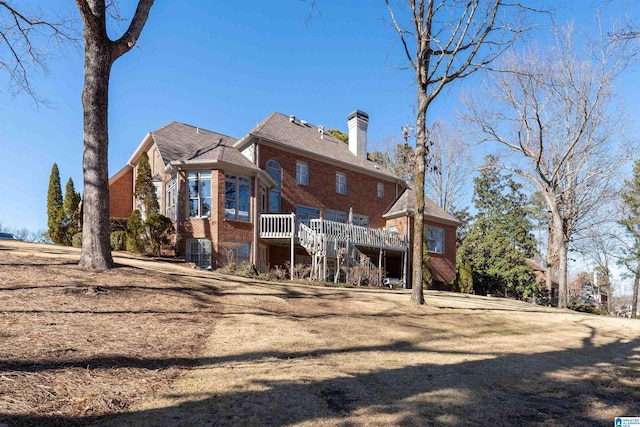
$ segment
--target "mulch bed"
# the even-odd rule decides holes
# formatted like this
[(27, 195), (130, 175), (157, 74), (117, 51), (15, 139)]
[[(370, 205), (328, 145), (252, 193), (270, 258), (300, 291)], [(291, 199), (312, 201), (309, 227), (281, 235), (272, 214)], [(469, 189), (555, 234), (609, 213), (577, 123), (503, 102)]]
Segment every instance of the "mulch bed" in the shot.
[(219, 310), (215, 282), (124, 266), (103, 272), (90, 272), (79, 268), (74, 260), (17, 256), (3, 252), (0, 256), (0, 425), (66, 425), (81, 424), (123, 411), (136, 402), (166, 388), (171, 381), (196, 364)]

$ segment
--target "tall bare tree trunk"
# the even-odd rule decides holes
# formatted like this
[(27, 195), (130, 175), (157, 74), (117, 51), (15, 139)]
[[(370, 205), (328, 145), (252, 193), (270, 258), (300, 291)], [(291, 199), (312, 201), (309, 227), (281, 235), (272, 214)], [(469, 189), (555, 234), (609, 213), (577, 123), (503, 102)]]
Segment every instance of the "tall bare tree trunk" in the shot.
[(415, 205), (413, 243), (413, 257), (412, 292), (410, 300), (417, 304), (424, 304), (423, 279), (423, 268), (429, 265), (428, 254), (425, 254), (424, 247), (424, 220), (425, 198), (424, 192), (425, 178), (425, 160), (424, 162), (427, 141), (426, 138), (426, 115), (428, 104), (428, 100), (426, 94), (426, 84), (419, 84), (424, 78), (419, 69), (417, 77), (418, 79), (418, 109), (416, 121), (416, 142), (415, 161), (416, 165), (415, 170)]
[(558, 247), (559, 269), (559, 287), (558, 304), (558, 308), (568, 308), (568, 274), (567, 267), (568, 255), (567, 257), (569, 243), (563, 235), (559, 243)]
[(634, 318), (636, 317), (638, 309), (638, 297), (640, 285), (640, 258), (638, 258), (637, 263), (637, 267), (634, 282), (632, 301), (632, 312), (631, 317)]
[(114, 266), (110, 249), (109, 228), (108, 144), (108, 98), (110, 71), (112, 64), (109, 46), (85, 29), (85, 78), (82, 96), (84, 115), (84, 142), (83, 161), (84, 195), (82, 252), (80, 262), (81, 266), (94, 269), (108, 269)]
[(82, 95), (82, 100), (84, 115), (84, 141), (83, 164), (84, 186), (83, 209), (83, 229), (82, 250), (80, 265), (87, 268), (103, 270), (113, 267), (109, 237), (108, 130), (108, 98), (110, 71), (115, 60), (127, 52), (135, 45), (146, 22), (149, 12), (154, 0), (139, 0), (134, 16), (126, 32), (118, 39), (114, 41), (108, 37), (107, 26), (107, 5), (105, 0), (75, 0), (84, 24), (85, 59), (84, 68), (85, 79)]

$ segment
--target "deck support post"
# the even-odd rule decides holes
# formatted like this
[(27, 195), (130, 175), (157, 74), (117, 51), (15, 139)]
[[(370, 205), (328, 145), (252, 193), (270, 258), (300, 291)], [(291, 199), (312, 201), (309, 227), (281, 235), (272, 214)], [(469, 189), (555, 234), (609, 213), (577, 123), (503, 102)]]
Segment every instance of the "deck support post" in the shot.
[(290, 272), (291, 280), (294, 281), (294, 273), (295, 251), (295, 238), (296, 228), (295, 213), (291, 213), (291, 222), (290, 226), (291, 232), (291, 241), (290, 264)]

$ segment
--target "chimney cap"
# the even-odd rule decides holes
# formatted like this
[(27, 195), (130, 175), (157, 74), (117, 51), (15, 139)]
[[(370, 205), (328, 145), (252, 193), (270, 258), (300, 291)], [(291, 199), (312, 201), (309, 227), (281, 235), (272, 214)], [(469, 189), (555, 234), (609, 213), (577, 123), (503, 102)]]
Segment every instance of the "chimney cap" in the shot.
[(348, 120), (350, 120), (354, 118), (362, 119), (367, 121), (369, 120), (369, 116), (367, 113), (360, 110), (355, 110), (355, 111), (349, 114), (348, 116)]

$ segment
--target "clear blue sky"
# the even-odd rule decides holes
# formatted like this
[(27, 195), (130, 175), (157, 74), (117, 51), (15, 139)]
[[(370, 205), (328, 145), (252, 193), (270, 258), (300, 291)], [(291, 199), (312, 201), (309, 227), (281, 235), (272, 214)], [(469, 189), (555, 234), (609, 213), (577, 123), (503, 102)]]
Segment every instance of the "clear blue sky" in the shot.
[[(310, 1), (289, 0), (232, 2), (206, 0), (200, 1), (156, 1), (136, 48), (115, 62), (112, 72), (110, 91), (110, 140), (109, 169), (111, 175), (122, 168), (145, 134), (173, 120), (184, 122), (240, 138), (272, 111), (293, 114), (314, 124), (346, 130), (347, 115), (357, 108), (370, 114), (369, 137), (370, 145), (390, 135), (400, 136), (400, 126), (412, 121), (415, 96), (412, 72), (399, 70), (405, 63), (395, 34), (387, 22), (388, 14), (383, 1), (319, 0), (320, 16), (316, 11), (310, 23), (305, 23), (311, 7)], [(52, 102), (52, 108), (37, 108), (26, 95), (11, 96), (5, 74), (0, 73), (0, 152), (4, 160), (0, 172), (0, 221), (4, 227), (37, 230), (46, 228), (46, 196), (51, 164), (58, 162), (63, 189), (68, 177), (72, 177), (78, 190), (82, 190), (82, 111), (80, 97), (83, 81), (83, 52), (69, 48), (50, 63), (48, 75), (37, 74), (31, 79), (37, 93)], [(430, 113), (430, 119), (451, 118), (459, 105), (456, 88), (443, 94)], [(575, 17), (577, 26), (592, 24), (591, 2), (586, 0), (562, 8), (562, 16)], [(41, 4), (44, 11), (55, 10), (59, 13), (78, 14), (72, 0), (50, 0)], [(133, 15), (134, 0), (121, 0), (121, 11), (128, 19)], [(623, 0), (609, 8), (627, 10)], [(540, 37), (548, 28), (548, 22), (541, 22)]]

